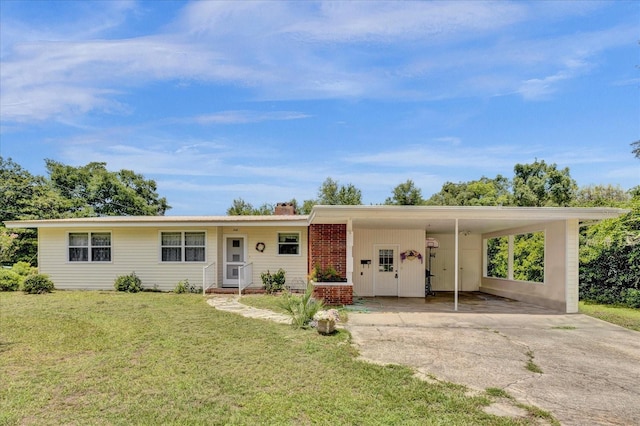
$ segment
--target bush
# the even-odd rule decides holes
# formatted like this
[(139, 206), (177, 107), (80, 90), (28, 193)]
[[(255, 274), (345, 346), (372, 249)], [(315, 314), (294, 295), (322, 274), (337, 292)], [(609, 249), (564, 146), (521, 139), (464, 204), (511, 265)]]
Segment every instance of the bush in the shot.
[(292, 319), (292, 325), (297, 328), (304, 328), (308, 327), (316, 313), (324, 308), (323, 302), (315, 299), (312, 297), (313, 291), (313, 285), (309, 284), (303, 296), (295, 296), (288, 292), (285, 292), (282, 299), (279, 303), (279, 305)]
[(627, 289), (626, 295), (625, 299), (626, 305), (632, 308), (640, 308), (640, 290), (634, 289)]
[(269, 271), (261, 273), (261, 278), (265, 289), (267, 294), (271, 294), (278, 291), (282, 291), (285, 287), (286, 278), (285, 277), (285, 272), (281, 267), (276, 273), (272, 274)]
[(22, 285), (22, 289), (25, 293), (32, 294), (37, 294), (50, 293), (54, 288), (54, 284), (46, 275), (40, 274), (35, 274), (27, 277), (24, 281)]
[(38, 273), (38, 269), (27, 262), (19, 261), (12, 266), (11, 270), (21, 276), (24, 277)]
[(320, 265), (316, 265), (313, 271), (311, 276), (311, 280), (318, 282), (346, 282), (347, 280), (340, 275), (334, 267), (330, 265), (323, 269)]
[(114, 284), (115, 289), (118, 291), (134, 293), (142, 291), (142, 283), (139, 277), (136, 276), (135, 271), (130, 274), (117, 277)]
[(5, 269), (0, 269), (0, 291), (17, 291), (19, 287), (22, 280), (22, 277), (18, 274), (11, 270)]
[(190, 284), (188, 279), (186, 279), (179, 282), (178, 283), (174, 289), (174, 293), (180, 294), (187, 293), (198, 293), (201, 291), (197, 287), (191, 284)]

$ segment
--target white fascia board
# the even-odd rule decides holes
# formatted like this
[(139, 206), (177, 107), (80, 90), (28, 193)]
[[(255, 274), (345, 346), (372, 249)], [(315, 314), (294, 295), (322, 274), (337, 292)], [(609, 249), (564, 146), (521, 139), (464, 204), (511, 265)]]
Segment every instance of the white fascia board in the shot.
[(528, 207), (476, 206), (376, 206), (315, 206), (309, 223), (325, 223), (331, 220), (343, 220), (359, 218), (393, 219), (412, 218), (447, 219), (522, 219), (557, 220), (569, 219), (590, 220), (599, 220), (618, 217), (630, 210), (611, 208)]
[(156, 217), (125, 217), (111, 218), (107, 217), (95, 218), (37, 220), (9, 221), (4, 222), (7, 228), (102, 228), (106, 227), (113, 228), (139, 228), (152, 227), (156, 228), (197, 227), (235, 226), (250, 227), (294, 227), (307, 226), (308, 222), (307, 216), (297, 216), (291, 219), (255, 218), (248, 219), (233, 217), (212, 218), (194, 217), (164, 217), (160, 220)]

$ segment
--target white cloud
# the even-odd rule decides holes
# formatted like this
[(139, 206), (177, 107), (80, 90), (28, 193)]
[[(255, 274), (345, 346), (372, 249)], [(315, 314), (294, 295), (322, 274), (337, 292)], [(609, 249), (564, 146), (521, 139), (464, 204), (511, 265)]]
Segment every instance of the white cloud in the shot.
[[(86, 16), (97, 32), (87, 32), (88, 24), (75, 30), (67, 23), (52, 27), (46, 34), (13, 19), (1, 22), (9, 41), (3, 40), (0, 102), (3, 121), (55, 120), (96, 111), (121, 114), (129, 110), (122, 99), (136, 88), (160, 81), (199, 82), (238, 86), (250, 89), (258, 99), (435, 99), (520, 93), (526, 99), (540, 99), (556, 93), (562, 83), (588, 72), (597, 62), (596, 56), (605, 50), (617, 47), (636, 37), (636, 25), (630, 25), (540, 39), (523, 27), (535, 27), (537, 20), (553, 18), (560, 22), (566, 17), (589, 12), (589, 8), (556, 7), (551, 11), (537, 5), (501, 2), (190, 2), (171, 25), (143, 36), (124, 38), (109, 37), (111, 31), (125, 24), (131, 15), (143, 13), (134, 3), (100, 3), (104, 16), (87, 7)], [(201, 120), (243, 120), (239, 117), (212, 116)], [(78, 15), (83, 8), (78, 6), (73, 17), (82, 22)]]
[(191, 122), (204, 125), (211, 124), (238, 124), (255, 123), (267, 121), (281, 121), (303, 119), (311, 116), (304, 113), (292, 111), (272, 111), (268, 112), (256, 111), (223, 111), (221, 112), (201, 115), (183, 120), (186, 122)]

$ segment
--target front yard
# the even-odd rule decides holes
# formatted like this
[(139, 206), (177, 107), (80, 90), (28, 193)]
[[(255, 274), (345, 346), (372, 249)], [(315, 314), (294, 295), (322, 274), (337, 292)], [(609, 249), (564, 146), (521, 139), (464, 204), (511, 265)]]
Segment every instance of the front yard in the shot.
[(488, 394), (469, 397), (464, 387), (443, 383), (428, 383), (414, 378), (411, 369), (397, 366), (379, 366), (357, 361), (347, 333), (342, 331), (332, 336), (322, 336), (312, 330), (295, 330), (288, 326), (217, 311), (206, 304), (202, 296), (193, 294), (92, 292), (57, 291), (46, 295), (27, 295), (20, 293), (0, 293), (0, 424), (339, 424), (490, 424), (526, 424), (529, 420), (491, 416), (481, 411), (493, 398)]

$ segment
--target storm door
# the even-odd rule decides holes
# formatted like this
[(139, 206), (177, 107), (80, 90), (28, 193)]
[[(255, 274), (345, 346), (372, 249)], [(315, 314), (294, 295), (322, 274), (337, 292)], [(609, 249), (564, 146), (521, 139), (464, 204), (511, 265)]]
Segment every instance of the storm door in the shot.
[(239, 282), (239, 268), (245, 264), (246, 258), (246, 237), (234, 235), (232, 236), (224, 236), (223, 281), (223, 287), (237, 287)]

